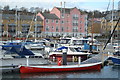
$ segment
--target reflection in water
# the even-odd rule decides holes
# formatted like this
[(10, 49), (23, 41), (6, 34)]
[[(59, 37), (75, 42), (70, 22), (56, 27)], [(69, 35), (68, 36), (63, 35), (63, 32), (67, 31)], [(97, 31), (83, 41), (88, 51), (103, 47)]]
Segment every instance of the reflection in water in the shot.
[(27, 74), (20, 74), (21, 78), (80, 78), (80, 75), (83, 74), (93, 74), (100, 73), (100, 71), (78, 71), (76, 72), (62, 72), (56, 73), (58, 72), (54, 73), (41, 73)]

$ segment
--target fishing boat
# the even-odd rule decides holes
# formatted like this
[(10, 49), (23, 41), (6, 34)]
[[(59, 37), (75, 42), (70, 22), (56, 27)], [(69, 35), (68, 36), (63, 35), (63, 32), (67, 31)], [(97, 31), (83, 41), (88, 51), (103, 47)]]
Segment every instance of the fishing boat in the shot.
[(103, 62), (100, 62), (96, 63), (91, 63), (87, 64), (73, 65), (60, 65), (62, 66), (55, 65), (51, 65), (37, 66), (20, 66), (20, 73), (31, 73), (44, 72), (60, 72), (73, 71), (87, 70), (100, 70), (101, 68), (101, 63)]

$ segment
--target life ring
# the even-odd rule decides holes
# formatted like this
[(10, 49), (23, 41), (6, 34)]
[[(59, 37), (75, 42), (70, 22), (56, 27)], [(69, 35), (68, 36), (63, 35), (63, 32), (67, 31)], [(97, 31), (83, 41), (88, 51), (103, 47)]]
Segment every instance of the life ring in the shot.
[(78, 59), (75, 55), (74, 60), (74, 61), (78, 61)]

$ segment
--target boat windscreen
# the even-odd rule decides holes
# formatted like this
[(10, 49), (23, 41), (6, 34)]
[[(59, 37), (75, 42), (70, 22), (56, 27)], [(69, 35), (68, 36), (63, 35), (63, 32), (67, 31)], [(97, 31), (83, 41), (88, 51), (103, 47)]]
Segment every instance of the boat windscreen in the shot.
[(74, 49), (76, 48), (68, 48), (72, 51), (74, 52), (78, 52)]
[(61, 39), (59, 43), (64, 44), (68, 44), (70, 40), (71, 39)]
[(77, 52), (81, 52), (81, 48), (74, 48)]
[(73, 40), (73, 44), (76, 45), (81, 45), (82, 44), (82, 40)]

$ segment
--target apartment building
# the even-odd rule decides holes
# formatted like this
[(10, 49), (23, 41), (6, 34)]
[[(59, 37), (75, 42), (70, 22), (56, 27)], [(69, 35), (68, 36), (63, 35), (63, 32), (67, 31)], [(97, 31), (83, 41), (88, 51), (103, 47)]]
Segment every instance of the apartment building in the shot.
[[(6, 12), (3, 12), (2, 15), (2, 20), (1, 29), (2, 29), (1, 33), (3, 37), (6, 36), (10, 38), (15, 38), (16, 36), (19, 37), (23, 37), (27, 38), (26, 37), (29, 33), (30, 32), (31, 32), (33, 36), (31, 37), (34, 37), (35, 29), (38, 31), (36, 31), (38, 38), (39, 36), (42, 31), (43, 27), (43, 23), (42, 19), (38, 16), (37, 17), (33, 14), (32, 13), (28, 14), (25, 14), (21, 12), (18, 12), (16, 16), (15, 11), (11, 11), (14, 13), (10, 13), (12, 12), (10, 11)], [(36, 22), (35, 20), (36, 18)]]
[(58, 18), (55, 14), (49, 13), (45, 13), (47, 12), (43, 13), (38, 13), (37, 16), (40, 16), (42, 18), (43, 22), (43, 28), (42, 35), (43, 37), (47, 37), (54, 36), (54, 37), (59, 36), (60, 32), (59, 29), (60, 25), (60, 21), (59, 16)]
[(85, 33), (86, 29), (86, 26), (85, 28), (86, 23), (87, 22), (85, 22), (87, 18), (86, 17), (86, 16), (81, 14), (80, 10), (75, 7), (73, 8), (63, 8), (55, 7), (49, 12), (55, 14), (59, 17), (60, 21), (60, 28), (59, 26), (60, 35), (63, 35), (72, 36), (70, 35), (75, 36), (81, 36), (86, 35), (86, 31)]

